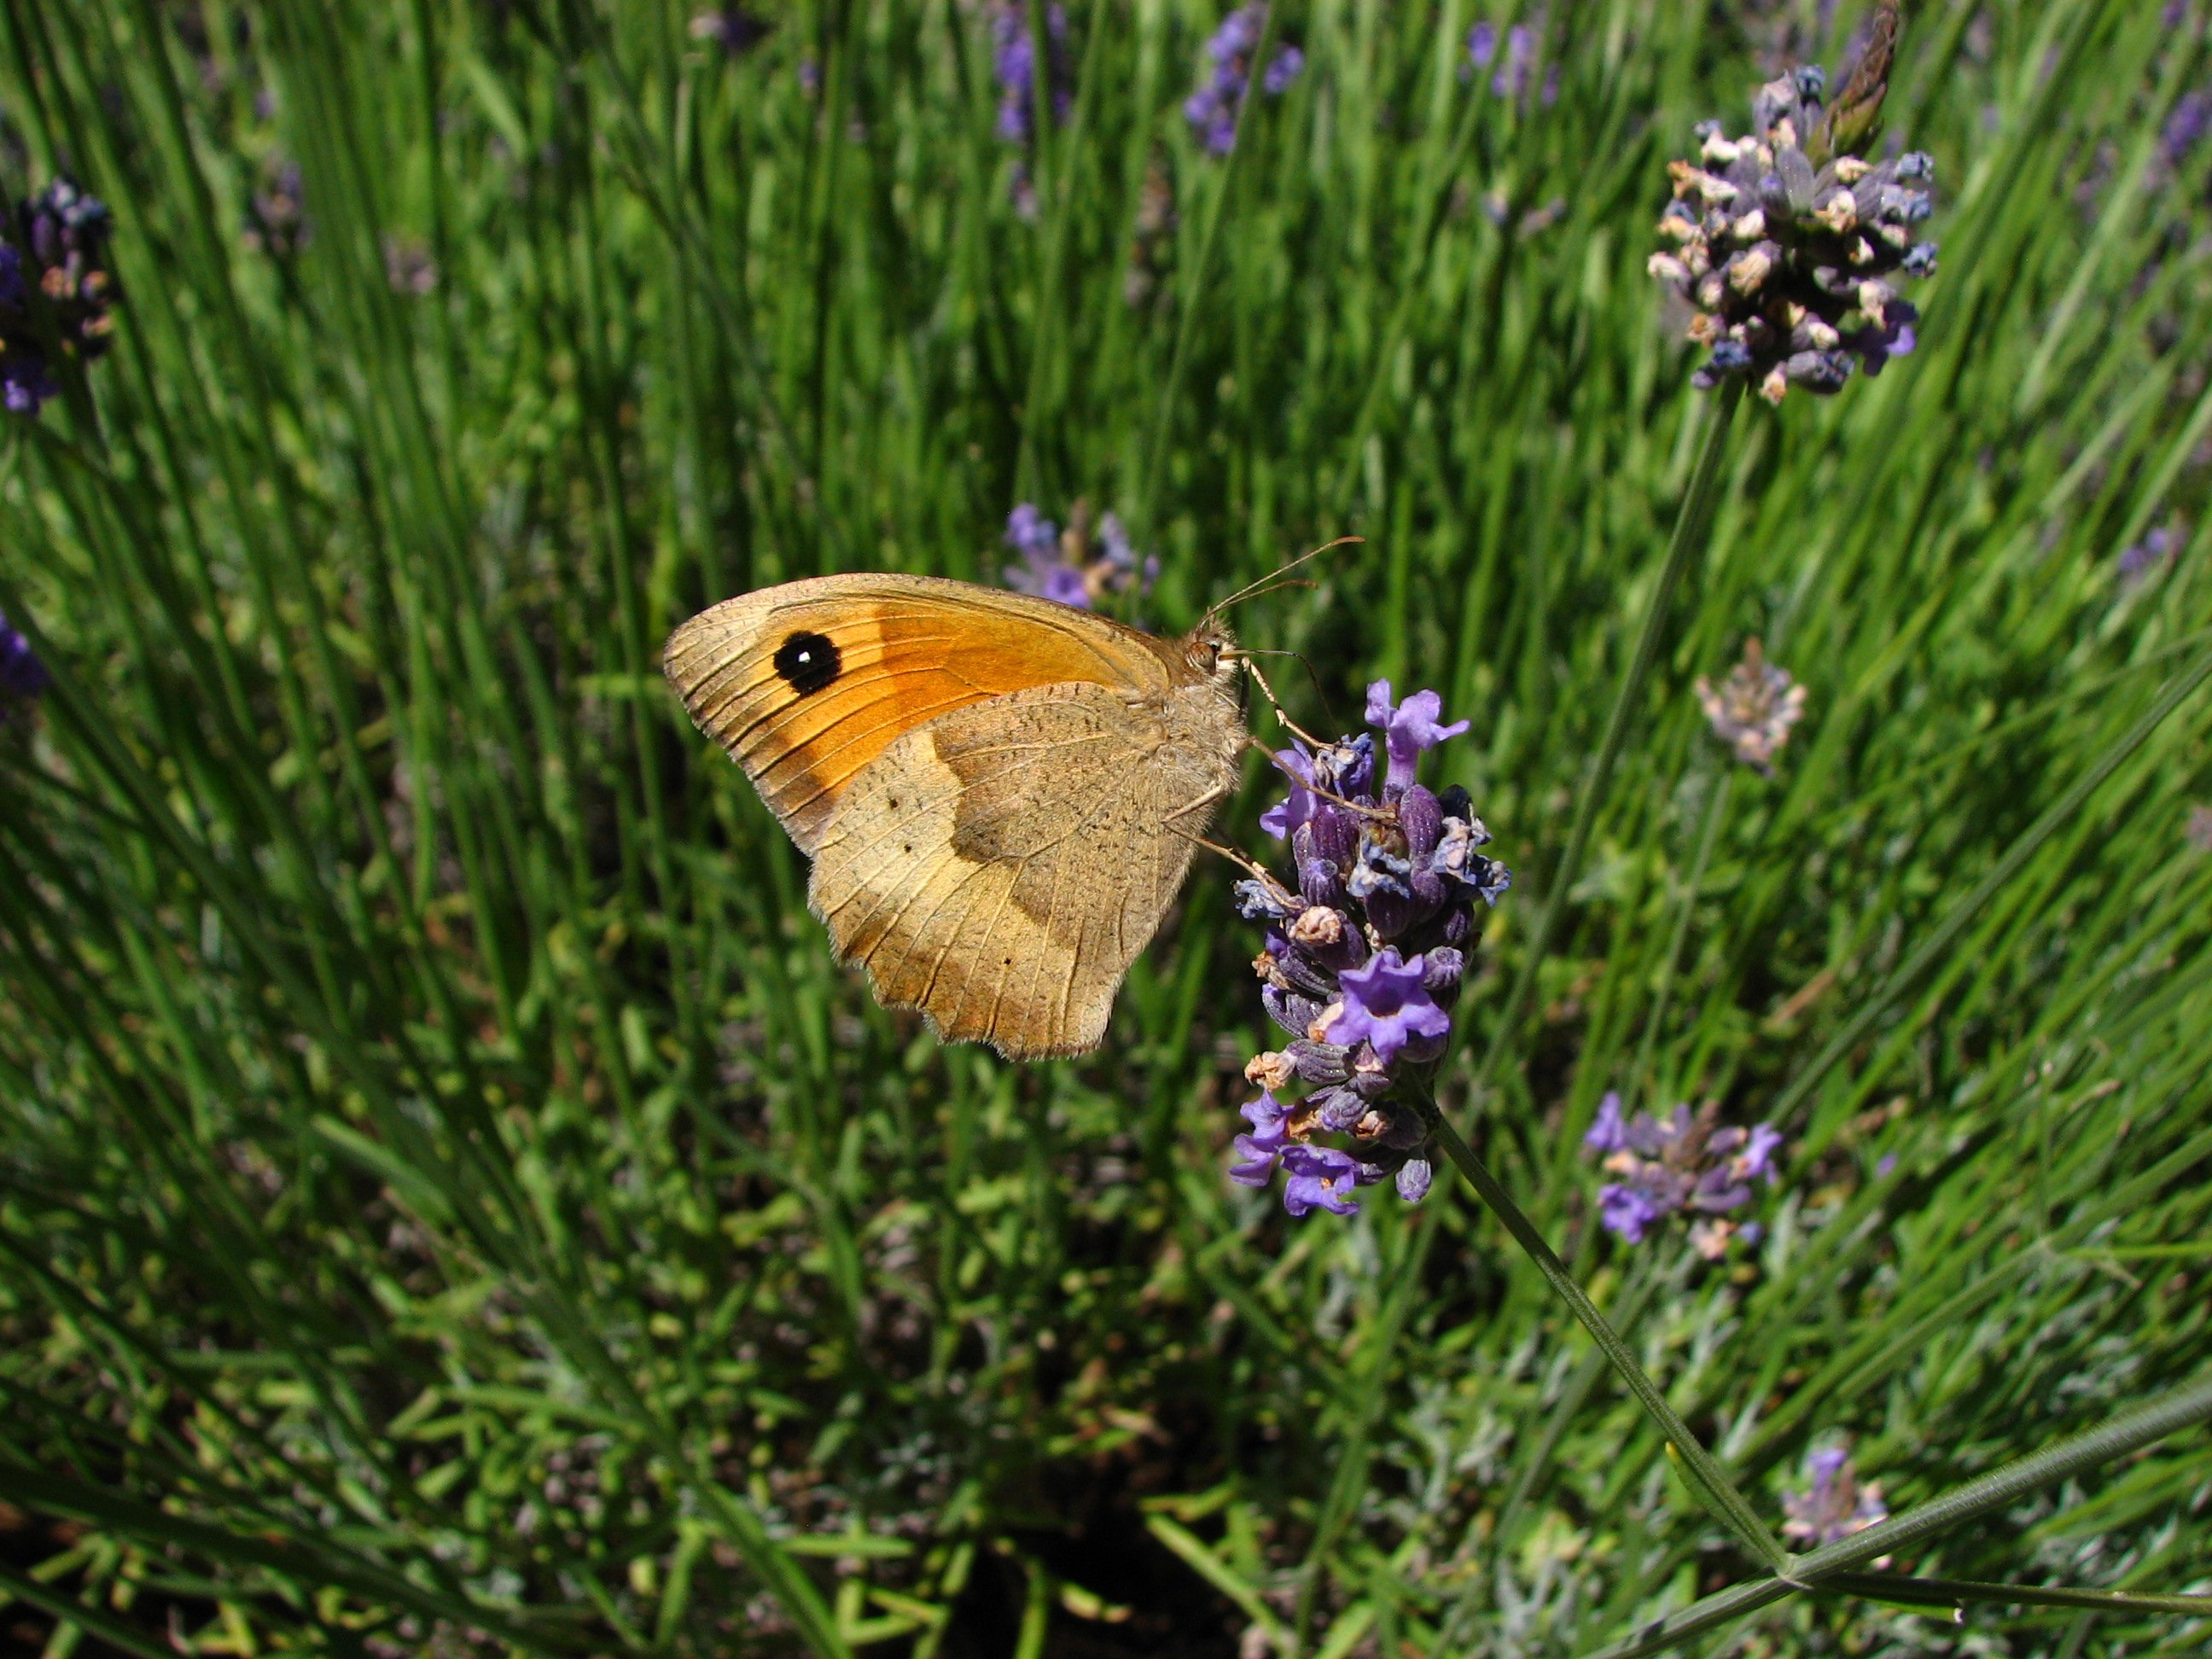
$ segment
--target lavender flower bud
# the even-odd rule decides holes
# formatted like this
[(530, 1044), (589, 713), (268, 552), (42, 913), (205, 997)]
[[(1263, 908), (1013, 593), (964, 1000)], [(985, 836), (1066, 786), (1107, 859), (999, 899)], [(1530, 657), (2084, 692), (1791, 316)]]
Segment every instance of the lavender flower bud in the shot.
[(1278, 1026), (1293, 1036), (1301, 1036), (1310, 1028), (1323, 1005), (1316, 999), (1270, 984), (1262, 988), (1262, 1002), (1267, 1012)]
[(1310, 1085), (1328, 1085), (1345, 1084), (1350, 1077), (1349, 1054), (1343, 1048), (1301, 1037), (1289, 1043), (1282, 1052), (1301, 1081)]
[(1367, 1115), (1370, 1109), (1368, 1103), (1352, 1089), (1346, 1087), (1332, 1087), (1322, 1091), (1309, 1097), (1309, 1104), (1314, 1108), (1317, 1122), (1322, 1128), (1334, 1133), (1347, 1133)]
[(1443, 815), (1438, 798), (1421, 785), (1412, 785), (1399, 802), (1398, 823), (1406, 842), (1410, 859), (1417, 863), (1426, 861), (1435, 850), (1443, 829)]
[(1456, 996), (1464, 972), (1465, 959), (1462, 951), (1449, 945), (1432, 946), (1422, 955), (1424, 988), (1438, 1003), (1448, 1003)]

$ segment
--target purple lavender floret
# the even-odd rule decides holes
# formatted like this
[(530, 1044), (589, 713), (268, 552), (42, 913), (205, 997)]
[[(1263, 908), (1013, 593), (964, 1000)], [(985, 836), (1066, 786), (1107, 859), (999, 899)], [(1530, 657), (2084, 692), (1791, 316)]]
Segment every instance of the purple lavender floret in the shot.
[[(1209, 69), (1182, 106), (1187, 121), (1211, 154), (1224, 155), (1234, 147), (1237, 118), (1250, 83), (1253, 57), (1258, 47), (1267, 15), (1263, 0), (1252, 0), (1227, 14), (1206, 43)], [(1278, 48), (1260, 77), (1262, 92), (1277, 98), (1287, 91), (1304, 68), (1304, 53), (1296, 45), (1282, 44)]]
[(1342, 1216), (1356, 1213), (1359, 1206), (1346, 1195), (1361, 1182), (1362, 1166), (1348, 1154), (1334, 1148), (1296, 1145), (1285, 1151), (1281, 1160), (1289, 1176), (1285, 1192), (1285, 1206), (1293, 1217), (1303, 1216), (1313, 1208), (1323, 1208)]
[(1259, 1099), (1245, 1103), (1239, 1110), (1252, 1126), (1249, 1133), (1237, 1136), (1232, 1146), (1239, 1162), (1231, 1166), (1230, 1179), (1245, 1186), (1260, 1187), (1269, 1184), (1287, 1141), (1284, 1125), (1290, 1113), (1276, 1101), (1272, 1092), (1264, 1091)]
[(1394, 707), (1388, 680), (1375, 682), (1369, 690), (1366, 708), (1367, 721), (1384, 731), (1389, 763), (1383, 793), (1386, 799), (1398, 799), (1413, 783), (1419, 757), (1427, 750), (1470, 729), (1471, 722), (1464, 720), (1447, 725), (1441, 723), (1442, 698), (1435, 690), (1418, 690)]
[(1689, 1232), (1693, 1246), (1708, 1259), (1717, 1259), (1737, 1234), (1750, 1236), (1747, 1226), (1729, 1218), (1753, 1197), (1754, 1179), (1774, 1184), (1780, 1177), (1775, 1158), (1784, 1137), (1765, 1123), (1748, 1128), (1720, 1124), (1716, 1103), (1694, 1112), (1684, 1104), (1663, 1118), (1644, 1111), (1626, 1117), (1617, 1092), (1606, 1093), (1583, 1144), (1601, 1157), (1601, 1169), (1617, 1178), (1601, 1186), (1598, 1196), (1600, 1224), (1629, 1244), (1639, 1243), (1653, 1226), (1677, 1212), (1694, 1216)]
[(1365, 1041), (1386, 1066), (1404, 1054), (1416, 1059), (1434, 1059), (1439, 1053), (1451, 1026), (1449, 1014), (1437, 1004), (1425, 986), (1425, 962), (1419, 955), (1404, 959), (1395, 947), (1384, 947), (1358, 969), (1346, 970), (1338, 976), (1345, 994), (1335, 1016), (1326, 1025), (1327, 1040), (1348, 1047)]
[(64, 178), (23, 201), (15, 210), (12, 242), (0, 242), (0, 403), (17, 414), (33, 416), (62, 388), (37, 312), (65, 355), (88, 362), (106, 352), (113, 323), (111, 307), (118, 290), (104, 264), (112, 222), (106, 206)]
[[(1285, 1200), (1294, 1215), (1322, 1207), (1349, 1214), (1340, 1182), (1319, 1189), (1304, 1181), (1353, 1170), (1352, 1186), (1389, 1180), (1407, 1201), (1419, 1201), (1433, 1181), (1427, 1116), (1429, 1078), (1443, 1054), (1475, 933), (1474, 913), (1507, 889), (1510, 874), (1480, 850), (1490, 839), (1463, 788), (1432, 792), (1417, 781), (1419, 757), (1470, 724), (1443, 721), (1440, 697), (1425, 690), (1396, 701), (1387, 681), (1369, 688), (1367, 732), (1316, 746), (1300, 739), (1274, 756), (1290, 790), (1260, 821), (1267, 833), (1287, 846), (1294, 874), (1288, 881), (1262, 873), (1237, 884), (1239, 913), (1266, 926), (1266, 947), (1255, 963), (1267, 1012), (1289, 1041), (1249, 1061), (1246, 1074), (1264, 1093), (1244, 1109), (1256, 1133), (1238, 1137), (1231, 1178), (1244, 1185), (1264, 1185), (1277, 1161), (1295, 1177)], [(1350, 1136), (1350, 1150), (1316, 1147), (1320, 1135)], [(1302, 1084), (1310, 1092), (1293, 1101), (1283, 1092)]]
[(1492, 78), (1490, 88), (1493, 94), (1504, 98), (1517, 98), (1527, 89), (1534, 47), (1533, 32), (1527, 25), (1516, 24), (1507, 30), (1504, 56)]

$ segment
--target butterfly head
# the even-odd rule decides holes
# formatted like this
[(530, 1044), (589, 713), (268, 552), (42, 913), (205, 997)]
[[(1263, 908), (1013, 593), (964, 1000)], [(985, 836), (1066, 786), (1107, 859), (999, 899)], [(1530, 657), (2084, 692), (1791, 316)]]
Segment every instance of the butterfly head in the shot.
[(1216, 615), (1209, 612), (1183, 641), (1187, 660), (1194, 676), (1226, 691), (1238, 680), (1243, 657), (1230, 631)]

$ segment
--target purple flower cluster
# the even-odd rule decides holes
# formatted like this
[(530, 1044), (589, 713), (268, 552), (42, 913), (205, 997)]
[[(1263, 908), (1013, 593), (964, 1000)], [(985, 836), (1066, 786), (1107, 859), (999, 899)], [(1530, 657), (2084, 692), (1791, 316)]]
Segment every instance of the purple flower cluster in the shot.
[(1099, 520), (1095, 540), (1087, 530), (1087, 507), (1079, 501), (1072, 526), (1064, 532), (1031, 502), (1018, 503), (1009, 515), (1004, 542), (1021, 555), (1023, 562), (1006, 568), (1002, 576), (1010, 588), (1080, 608), (1093, 609), (1106, 596), (1132, 588), (1147, 592), (1159, 569), (1157, 556), (1139, 561), (1119, 516), (1109, 512)]
[[(994, 73), (1000, 91), (997, 118), (997, 134), (1008, 143), (1027, 147), (1034, 137), (1036, 51), (1027, 8), (1022, 0), (1001, 0), (993, 9)], [(1067, 20), (1064, 8), (1055, 3), (1046, 8), (1044, 21), (1048, 58), (1048, 95), (1055, 122), (1066, 120), (1072, 105), (1072, 70), (1066, 55)]]
[[(1878, 1482), (1860, 1483), (1845, 1449), (1832, 1448), (1811, 1453), (1806, 1465), (1810, 1486), (1805, 1492), (1786, 1492), (1782, 1499), (1785, 1515), (1783, 1534), (1786, 1539), (1810, 1549), (1850, 1536), (1889, 1516)], [(1871, 1564), (1878, 1567), (1887, 1565), (1887, 1556)]]
[[(1028, 152), (1035, 138), (1036, 52), (1027, 4), (1022, 0), (999, 0), (990, 13), (994, 49), (993, 68), (1000, 93), (996, 126), (1000, 138)], [(1067, 18), (1063, 6), (1048, 5), (1044, 15), (1048, 101), (1055, 123), (1066, 121), (1073, 103), (1073, 71), (1067, 52)], [(1026, 220), (1036, 217), (1036, 198), (1026, 160), (1016, 161), (1009, 191), (1017, 212)]]
[(246, 228), (242, 239), (247, 246), (281, 259), (292, 258), (312, 239), (313, 227), (305, 212), (303, 173), (297, 161), (276, 157), (264, 169), (263, 186), (255, 191), (249, 204)]
[[(1205, 78), (1184, 102), (1185, 118), (1211, 153), (1225, 155), (1234, 146), (1237, 118), (1249, 85), (1253, 58), (1257, 51), (1267, 13), (1263, 0), (1251, 0), (1228, 14), (1206, 46), (1210, 67)], [(1302, 71), (1304, 61), (1302, 51), (1295, 45), (1279, 45), (1261, 77), (1261, 89), (1269, 96), (1282, 95)]]
[(1932, 210), (1930, 158), (1917, 150), (1877, 164), (1847, 153), (1815, 163), (1825, 142), (1822, 70), (1809, 65), (1761, 88), (1754, 100), (1753, 135), (1729, 139), (1717, 121), (1701, 124), (1699, 158), (1669, 163), (1674, 193), (1657, 228), (1674, 248), (1652, 254), (1648, 268), (1692, 307), (1687, 337), (1711, 350), (1692, 383), (1705, 390), (1730, 379), (1745, 380), (1778, 404), (1792, 385), (1821, 395), (1838, 392), (1858, 364), (1870, 375), (1916, 347), (1918, 313), (1897, 294), (1892, 278), (1927, 276), (1936, 268), (1936, 244), (1916, 237)]
[(1774, 757), (1788, 739), (1791, 728), (1803, 717), (1807, 690), (1784, 670), (1765, 659), (1761, 641), (1753, 635), (1747, 640), (1742, 658), (1717, 688), (1704, 675), (1695, 681), (1694, 692), (1716, 735), (1730, 748), (1737, 759), (1766, 776), (1772, 775)]
[(1644, 1111), (1626, 1119), (1618, 1093), (1609, 1092), (1601, 1099), (1597, 1117), (1584, 1138), (1585, 1146), (1602, 1155), (1602, 1169), (1617, 1177), (1599, 1190), (1601, 1224), (1627, 1243), (1638, 1243), (1650, 1228), (1669, 1214), (1687, 1210), (1698, 1217), (1691, 1228), (1692, 1244), (1708, 1260), (1717, 1259), (1738, 1231), (1754, 1240), (1756, 1233), (1725, 1218), (1752, 1198), (1752, 1180), (1763, 1177), (1770, 1185), (1779, 1177), (1773, 1159), (1784, 1138), (1763, 1123), (1748, 1129), (1719, 1124), (1717, 1104), (1709, 1103), (1695, 1114), (1685, 1104), (1662, 1120)]
[(2184, 537), (2172, 526), (2161, 526), (2152, 528), (2138, 541), (2123, 550), (2117, 560), (2117, 574), (2121, 586), (2130, 586), (2145, 579), (2179, 550)]
[(114, 319), (109, 308), (117, 289), (102, 261), (111, 223), (107, 208), (62, 178), (18, 206), (13, 241), (0, 242), (0, 402), (15, 413), (32, 415), (60, 391), (38, 311), (64, 352), (89, 362), (106, 350)]
[[(1526, 23), (1514, 23), (1504, 33), (1504, 52), (1499, 56), (1499, 32), (1493, 24), (1485, 20), (1472, 26), (1466, 40), (1470, 68), (1462, 76), (1497, 65), (1489, 82), (1492, 95), (1516, 101), (1526, 94), (1536, 52), (1536, 31)], [(1540, 102), (1547, 108), (1558, 100), (1559, 79), (1559, 67), (1555, 63), (1547, 68), (1540, 92)]]
[(9, 626), (4, 615), (0, 613), (0, 726), (7, 723), (16, 704), (27, 704), (44, 691), (50, 681), (47, 672), (23, 634)]
[(2212, 91), (2195, 89), (2180, 97), (2161, 131), (2161, 149), (2166, 164), (2173, 169), (2183, 166), (2212, 126)]
[[(1510, 872), (1478, 851), (1490, 838), (1463, 788), (1433, 793), (1416, 781), (1419, 756), (1469, 726), (1442, 723), (1438, 694), (1422, 690), (1395, 703), (1387, 680), (1369, 687), (1366, 718), (1383, 738), (1379, 778), (1375, 736), (1364, 732), (1314, 750), (1299, 742), (1274, 757), (1292, 784), (1288, 797), (1261, 818), (1262, 829), (1287, 843), (1297, 872), (1292, 886), (1263, 872), (1237, 884), (1239, 911), (1267, 925), (1266, 947), (1255, 962), (1267, 1012), (1291, 1040), (1251, 1060), (1245, 1073), (1263, 1092), (1241, 1109), (1252, 1130), (1237, 1139), (1231, 1179), (1250, 1187), (1267, 1186), (1279, 1164), (1285, 1172), (1285, 1205), (1294, 1217), (1318, 1207), (1348, 1215), (1354, 1188), (1392, 1177), (1401, 1198), (1418, 1202), (1431, 1182), (1428, 1121), (1417, 1103), (1445, 1046), (1474, 930), (1475, 903), (1492, 903), (1510, 885)], [(1322, 1132), (1351, 1136), (1350, 1150), (1312, 1143)], [(1296, 1084), (1310, 1091), (1294, 1101), (1281, 1097)]]

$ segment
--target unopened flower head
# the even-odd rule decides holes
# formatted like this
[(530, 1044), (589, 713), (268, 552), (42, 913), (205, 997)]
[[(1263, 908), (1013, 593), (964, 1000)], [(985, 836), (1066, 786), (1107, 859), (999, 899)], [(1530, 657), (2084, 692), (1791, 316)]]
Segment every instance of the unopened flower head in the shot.
[(1737, 759), (1766, 775), (1771, 775), (1773, 758), (1805, 710), (1806, 691), (1789, 673), (1765, 659), (1760, 641), (1755, 636), (1747, 639), (1743, 657), (1717, 687), (1703, 676), (1695, 682), (1696, 695), (1717, 736), (1730, 747)]
[(4, 614), (0, 614), (0, 725), (6, 725), (14, 713), (27, 706), (46, 690), (49, 682), (48, 673), (23, 635), (9, 625)]
[[(1846, 1450), (1839, 1447), (1814, 1451), (1806, 1459), (1807, 1490), (1786, 1492), (1782, 1499), (1786, 1518), (1782, 1529), (1785, 1538), (1808, 1549), (1837, 1542), (1887, 1518), (1889, 1512), (1881, 1498), (1879, 1483), (1859, 1481)], [(1871, 1565), (1886, 1565), (1889, 1558), (1883, 1557)]]
[(1159, 568), (1157, 556), (1139, 559), (1119, 516), (1109, 512), (1098, 520), (1095, 535), (1090, 531), (1088, 504), (1078, 501), (1071, 526), (1064, 532), (1032, 503), (1024, 501), (1011, 512), (1003, 540), (1022, 556), (1022, 562), (1006, 568), (1002, 577), (1010, 588), (1081, 608), (1095, 608), (1107, 595), (1130, 591), (1148, 592)]
[[(1234, 147), (1238, 115), (1251, 82), (1254, 55), (1257, 52), (1267, 18), (1267, 8), (1261, 0), (1251, 0), (1229, 13), (1206, 42), (1207, 70), (1183, 106), (1187, 121), (1211, 153), (1224, 155)], [(1261, 76), (1261, 90), (1269, 96), (1280, 96), (1304, 70), (1304, 54), (1297, 46), (1279, 42)]]
[(117, 289), (106, 267), (106, 248), (112, 225), (106, 207), (63, 178), (18, 205), (12, 241), (0, 242), (0, 402), (16, 414), (36, 415), (43, 403), (61, 391), (37, 313), (44, 310), (46, 328), (64, 354), (87, 362), (105, 352), (114, 320), (110, 308)]
[[(1236, 890), (1240, 911), (1268, 930), (1255, 965), (1266, 1011), (1287, 1037), (1282, 1048), (1254, 1056), (1246, 1073), (1262, 1094), (1242, 1109), (1253, 1131), (1237, 1139), (1231, 1179), (1255, 1187), (1269, 1184), (1279, 1164), (1288, 1175), (1284, 1201), (1294, 1216), (1318, 1208), (1352, 1213), (1354, 1189), (1389, 1179), (1407, 1201), (1419, 1201), (1432, 1179), (1425, 1089), (1451, 1031), (1451, 1012), (1475, 939), (1474, 913), (1508, 890), (1510, 873), (1478, 850), (1490, 839), (1463, 788), (1433, 793), (1417, 781), (1418, 763), (1426, 750), (1468, 729), (1468, 721), (1444, 722), (1438, 694), (1423, 690), (1397, 701), (1388, 681), (1370, 686), (1366, 717), (1374, 729), (1314, 749), (1297, 742), (1274, 757), (1291, 785), (1285, 799), (1261, 817), (1261, 827), (1287, 847), (1296, 873), (1288, 880), (1257, 874)], [(1325, 1146), (1322, 1136), (1348, 1137), (1348, 1146)]]
[(1657, 227), (1663, 244), (1648, 268), (1690, 307), (1689, 339), (1710, 349), (1692, 383), (1708, 389), (1730, 379), (1746, 381), (1774, 403), (1793, 386), (1823, 395), (1840, 390), (1857, 367), (1871, 375), (1917, 347), (1917, 310), (1898, 293), (1899, 282), (1933, 273), (1937, 246), (1920, 234), (1933, 209), (1930, 157), (1915, 150), (1875, 164), (1850, 152), (1849, 143), (1869, 137), (1887, 84), (1889, 40), (1878, 35), (1832, 109), (1824, 105), (1825, 74), (1808, 65), (1759, 89), (1750, 134), (1730, 138), (1717, 120), (1700, 125), (1698, 155), (1669, 163), (1674, 192)]
[(1766, 1124), (1745, 1128), (1721, 1124), (1716, 1103), (1695, 1111), (1682, 1104), (1663, 1119), (1645, 1111), (1625, 1117), (1617, 1092), (1604, 1096), (1583, 1146), (1601, 1157), (1602, 1169), (1615, 1178), (1601, 1188), (1598, 1196), (1601, 1224), (1629, 1244), (1639, 1243), (1654, 1226), (1677, 1212), (1691, 1216), (1690, 1242), (1708, 1260), (1717, 1259), (1745, 1226), (1729, 1215), (1751, 1200), (1754, 1179), (1773, 1183), (1779, 1176), (1774, 1160), (1784, 1137)]

